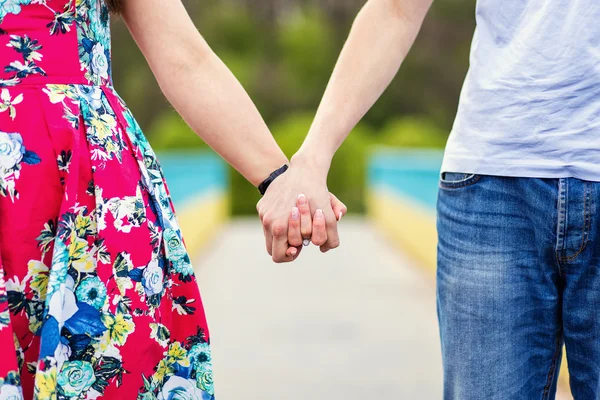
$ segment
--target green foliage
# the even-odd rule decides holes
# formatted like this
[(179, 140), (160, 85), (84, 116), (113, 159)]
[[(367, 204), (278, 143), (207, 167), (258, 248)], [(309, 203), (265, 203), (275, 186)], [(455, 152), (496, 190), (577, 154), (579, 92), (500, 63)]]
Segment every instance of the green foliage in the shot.
[(381, 131), (378, 143), (384, 145), (396, 147), (436, 148), (442, 148), (446, 145), (447, 133), (429, 119), (416, 117), (405, 117), (403, 118), (396, 118), (389, 121)]
[(194, 132), (176, 112), (172, 110), (168, 110), (160, 115), (154, 122), (148, 132), (148, 136), (152, 138), (152, 145), (155, 150), (179, 150), (209, 148)]
[(296, 107), (314, 107), (321, 97), (333, 68), (337, 56), (333, 50), (335, 46), (332, 39), (334, 32), (322, 12), (314, 8), (310, 8), (304, 11), (296, 12), (286, 22), (280, 26), (277, 42), (277, 53), (279, 60), (278, 68), (283, 76), (281, 92), (290, 98), (288, 102), (293, 101)]
[(219, 5), (214, 5), (200, 15), (198, 24), (205, 39), (217, 52), (220, 57), (247, 90), (254, 91), (261, 65), (265, 62), (265, 52), (266, 32), (259, 26), (259, 22), (242, 8), (234, 6), (230, 3)]
[[(329, 190), (337, 196), (348, 206), (350, 212), (360, 213), (364, 211), (364, 197), (367, 151), (373, 138), (372, 131), (364, 125), (359, 125), (350, 135), (337, 153), (333, 161), (328, 180)], [(277, 141), (288, 157), (292, 156), (301, 145), (311, 125), (313, 116), (309, 114), (297, 114), (289, 116), (282, 120), (272, 124), (272, 130)], [(256, 188), (246, 182), (244, 178), (232, 170), (231, 182), (233, 214), (256, 214), (255, 206), (260, 198)]]
[[(358, 7), (364, 4), (364, 0), (296, 0), (292, 2), (279, 0), (205, 0), (201, 2), (184, 0), (184, 4), (205, 39), (240, 81), (256, 104), (286, 153), (290, 157), (300, 145), (310, 125), (313, 113), (317, 108)], [(451, 0), (435, 2), (414, 45), (395, 80), (359, 126), (351, 135), (335, 157), (329, 179), (330, 190), (342, 199), (353, 212), (362, 212), (366, 154), (371, 143), (407, 147), (443, 147), (454, 118), (460, 90), (468, 65), (468, 56), (474, 25), (474, 0)], [(144, 58), (119, 18), (115, 18), (113, 33), (113, 74), (115, 86), (133, 111), (140, 124), (157, 150), (207, 148), (172, 109), (164, 98)], [(232, 173), (233, 211), (238, 214), (254, 214), (259, 195), (255, 189), (236, 173)], [(192, 95), (199, 97), (205, 94), (200, 92)]]

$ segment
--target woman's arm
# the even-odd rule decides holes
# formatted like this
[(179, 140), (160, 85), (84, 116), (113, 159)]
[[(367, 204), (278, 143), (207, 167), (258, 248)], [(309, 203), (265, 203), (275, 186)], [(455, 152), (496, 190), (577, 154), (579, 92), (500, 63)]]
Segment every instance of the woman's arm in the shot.
[(147, 60), (164, 94), (184, 119), (196, 133), (249, 181), (257, 186), (275, 170), (289, 161), (277, 144), (255, 106), (236, 78), (209, 47), (194, 25), (180, 0), (124, 0), (122, 16), (131, 33)]

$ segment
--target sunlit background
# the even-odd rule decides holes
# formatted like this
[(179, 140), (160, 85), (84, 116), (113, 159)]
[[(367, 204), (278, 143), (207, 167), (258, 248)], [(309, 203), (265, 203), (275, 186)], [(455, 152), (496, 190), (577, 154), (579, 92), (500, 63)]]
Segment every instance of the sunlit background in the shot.
[[(115, 87), (130, 106), (160, 157), (178, 210), (188, 249), (194, 256), (211, 329), (217, 397), (221, 400), (267, 400), (442, 399), (441, 361), (435, 310), (435, 205), (442, 150), (453, 122), (461, 86), (468, 67), (468, 55), (474, 27), (474, 0), (447, 0), (435, 2), (415, 45), (390, 88), (349, 137), (336, 156), (329, 178), (329, 189), (347, 204), (352, 215), (339, 224), (343, 246), (326, 256), (309, 247), (294, 265), (279, 266), (272, 264), (264, 248), (261, 229), (254, 212), (259, 193), (238, 174), (230, 169), (192, 132), (165, 100), (141, 53), (118, 18), (113, 19), (113, 72)], [(184, 2), (200, 32), (246, 88), (286, 154), (291, 157), (305, 137), (338, 55), (363, 0), (205, 0)]]

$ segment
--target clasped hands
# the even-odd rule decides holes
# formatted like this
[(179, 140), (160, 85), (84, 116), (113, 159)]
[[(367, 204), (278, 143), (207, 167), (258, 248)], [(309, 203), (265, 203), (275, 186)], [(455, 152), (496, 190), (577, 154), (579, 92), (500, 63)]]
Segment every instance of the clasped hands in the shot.
[(332, 194), (328, 191), (326, 181), (329, 168), (329, 164), (323, 165), (307, 161), (299, 157), (293, 157), (287, 172), (275, 179), (257, 205), (257, 209), (263, 228), (267, 251), (275, 263), (284, 263), (293, 261), (300, 255), (303, 245), (303, 241), (308, 240), (325, 252), (338, 247), (340, 243), (337, 227), (337, 223), (347, 211), (346, 206)]

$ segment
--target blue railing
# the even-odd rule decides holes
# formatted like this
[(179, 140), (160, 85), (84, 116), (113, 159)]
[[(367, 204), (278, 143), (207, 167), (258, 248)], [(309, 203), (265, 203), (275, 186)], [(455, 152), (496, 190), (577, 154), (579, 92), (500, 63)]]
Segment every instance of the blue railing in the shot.
[(373, 151), (369, 164), (369, 185), (373, 188), (382, 187), (424, 205), (429, 208), (435, 208), (438, 186), (439, 174), (442, 160), (443, 152), (438, 150), (390, 149), (384, 148)]
[(174, 203), (179, 204), (184, 203), (205, 193), (216, 191), (224, 192), (227, 188), (228, 182), (226, 165), (218, 155), (208, 152), (169, 152), (157, 154), (164, 171)]

